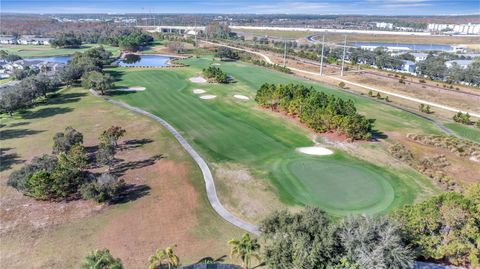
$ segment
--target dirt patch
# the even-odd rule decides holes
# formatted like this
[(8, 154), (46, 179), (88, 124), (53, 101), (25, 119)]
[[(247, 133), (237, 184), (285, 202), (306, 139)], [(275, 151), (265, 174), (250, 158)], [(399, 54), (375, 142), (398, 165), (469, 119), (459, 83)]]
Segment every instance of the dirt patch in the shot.
[(258, 222), (274, 211), (285, 207), (276, 197), (275, 192), (270, 185), (263, 180), (254, 175), (245, 167), (235, 164), (226, 164), (218, 165), (214, 165), (215, 180), (219, 197), (223, 205), (231, 212), (235, 215), (244, 219), (252, 223), (258, 224)]
[(104, 230), (98, 237), (98, 241), (122, 259), (127, 267), (147, 267), (148, 256), (158, 248), (177, 244), (176, 252), (181, 257), (198, 253), (200, 248), (210, 244), (209, 240), (201, 241), (196, 240), (189, 232), (194, 228), (197, 222), (195, 216), (195, 209), (198, 203), (199, 196), (195, 189), (188, 181), (189, 172), (186, 166), (166, 160), (159, 160), (152, 166), (127, 172), (125, 177), (132, 178), (140, 177), (144, 174), (157, 174), (156, 178), (146, 182), (151, 188), (150, 199), (144, 199), (134, 204), (128, 213), (122, 214), (110, 219)]

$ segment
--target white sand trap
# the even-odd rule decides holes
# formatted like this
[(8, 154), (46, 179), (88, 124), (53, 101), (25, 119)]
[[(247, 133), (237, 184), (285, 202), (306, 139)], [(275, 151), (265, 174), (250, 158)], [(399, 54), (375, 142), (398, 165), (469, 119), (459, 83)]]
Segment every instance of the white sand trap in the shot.
[(191, 82), (198, 83), (206, 83), (207, 81), (207, 80), (200, 76), (196, 76), (198, 77), (192, 77), (189, 79)]
[(143, 87), (131, 87), (127, 88), (124, 88), (114, 89), (114, 91), (121, 91), (125, 92), (138, 91), (143, 91), (147, 88)]
[(203, 99), (207, 100), (216, 98), (216, 95), (203, 95), (199, 97), (202, 99)]
[(315, 146), (313, 147), (305, 147), (297, 148), (297, 152), (298, 151), (305, 154), (312, 155), (330, 155), (334, 152), (329, 149), (323, 147), (319, 147)]
[(193, 89), (193, 93), (196, 94), (202, 94), (206, 92), (205, 90), (201, 89)]
[(213, 63), (212, 65), (216, 66), (220, 66), (220, 63)]
[(234, 95), (234, 99), (235, 98), (243, 100), (249, 100), (250, 98), (246, 96), (242, 95)]

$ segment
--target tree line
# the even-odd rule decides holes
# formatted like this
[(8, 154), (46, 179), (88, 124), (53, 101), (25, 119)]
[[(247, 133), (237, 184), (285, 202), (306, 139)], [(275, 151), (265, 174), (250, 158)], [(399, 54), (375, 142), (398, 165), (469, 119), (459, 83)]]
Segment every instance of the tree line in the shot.
[[(329, 216), (319, 208), (309, 207), (294, 213), (285, 210), (274, 212), (262, 221), (259, 229), (262, 235), (254, 237), (247, 233), (238, 238), (234, 238), (228, 241), (231, 257), (239, 259), (242, 269), (256, 268), (256, 265), (261, 264), (267, 268), (284, 269), (298, 268), (307, 269), (361, 269), (366, 268), (411, 269), (415, 260), (433, 260), (461, 266), (471, 266), (475, 269), (480, 263), (479, 243), (480, 227), (480, 184), (473, 184), (463, 194), (454, 192), (443, 193), (429, 198), (417, 204), (405, 206), (386, 216), (351, 216), (340, 219)], [(159, 249), (149, 259), (150, 268), (175, 268), (180, 266), (180, 259), (173, 253), (173, 247)], [(121, 267), (103, 267), (104, 268), (122, 268), (120, 260), (112, 257), (108, 250), (91, 252), (84, 260), (83, 269), (97, 268), (89, 265), (98, 264), (99, 256), (107, 255), (111, 264), (117, 264)]]
[(366, 140), (370, 139), (374, 120), (368, 119), (358, 113), (356, 108), (352, 100), (344, 100), (333, 95), (328, 95), (311, 87), (309, 87), (299, 84), (270, 84), (266, 83), (261, 86), (256, 95), (255, 100), (261, 106), (285, 112), (292, 116), (298, 117), (300, 121), (317, 132), (322, 132), (337, 131), (345, 135), (351, 140)]
[[(83, 134), (79, 132), (71, 127), (67, 127), (64, 132), (57, 133), (53, 138), (53, 143), (52, 154), (45, 154), (34, 158), (30, 163), (26, 164), (18, 170), (11, 173), (6, 184), (21, 192), (25, 195), (40, 200), (55, 200), (92, 199), (98, 202), (113, 202), (125, 188), (125, 183), (114, 175), (110, 171), (115, 161), (115, 154), (118, 149), (118, 140), (126, 133), (123, 128), (116, 126), (112, 126), (101, 134), (99, 138), (100, 144), (96, 153), (95, 163), (87, 154), (83, 142)], [(88, 168), (106, 165), (110, 168), (107, 173), (103, 173), (97, 176), (89, 172)]]
[(66, 66), (52, 76), (48, 76), (40, 72), (29, 72), (30, 69), (22, 71), (20, 83), (13, 85), (6, 86), (0, 93), (0, 113), (6, 113), (11, 116), (13, 112), (33, 106), (43, 99), (48, 98), (48, 93), (55, 92), (63, 85), (71, 86), (81, 81), (86, 88), (92, 88), (99, 91), (103, 94), (106, 90), (112, 86), (113, 80), (109, 75), (103, 72), (104, 65), (110, 64), (112, 60), (111, 53), (101, 46), (89, 49), (82, 53), (76, 52)]

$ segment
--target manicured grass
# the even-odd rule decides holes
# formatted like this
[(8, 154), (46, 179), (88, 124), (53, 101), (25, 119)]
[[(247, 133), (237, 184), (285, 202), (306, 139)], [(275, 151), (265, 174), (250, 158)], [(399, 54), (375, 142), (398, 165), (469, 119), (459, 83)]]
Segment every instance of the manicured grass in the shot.
[[(51, 46), (43, 45), (1, 45), (0, 50), (6, 50), (7, 52), (19, 55), (21, 57), (34, 57), (55, 56), (68, 55), (72, 54), (76, 52), (82, 52), (86, 50), (101, 45), (95, 44), (84, 44), (79, 48), (66, 49), (58, 48), (52, 48)], [(119, 48), (106, 45), (102, 45), (106, 50), (111, 51), (114, 56), (118, 56), (120, 53)]]
[(458, 135), (467, 139), (480, 143), (480, 129), (476, 128), (472, 126), (466, 126), (462, 124), (456, 123), (448, 123), (444, 125)]
[[(361, 112), (369, 117), (378, 119), (377, 125), (380, 130), (394, 130), (400, 132), (439, 133), (435, 126), (427, 121), (404, 112), (371, 101), (367, 99), (323, 87), (318, 84), (255, 66), (239, 62), (220, 62), (220, 68), (235, 77), (235, 83), (226, 85), (214, 84), (197, 84), (190, 82), (188, 78), (198, 75), (202, 69), (212, 63), (211, 56), (192, 58), (182, 61), (190, 67), (173, 69), (111, 69), (112, 74), (119, 78), (118, 86), (146, 86), (146, 91), (131, 93), (113, 93), (113, 98), (118, 99), (151, 112), (165, 119), (181, 132), (200, 152), (208, 161), (217, 163), (228, 162), (237, 163), (249, 168), (257, 174), (266, 175), (277, 188), (280, 197), (286, 204), (317, 205), (338, 215), (353, 212), (378, 213), (399, 205), (412, 202), (421, 191), (414, 181), (420, 176), (407, 176), (400, 178), (379, 168), (351, 158), (339, 158), (345, 154), (324, 157), (325, 163), (317, 168), (317, 160), (307, 156), (295, 155), (295, 161), (287, 162), (295, 152), (295, 148), (312, 144), (307, 135), (307, 130), (266, 110), (258, 109), (254, 101), (240, 101), (232, 97), (235, 93), (249, 96), (252, 100), (261, 83), (303, 83), (329, 93), (333, 93), (341, 97), (353, 99)], [(374, 189), (371, 193), (365, 192), (358, 196), (350, 195), (351, 199), (346, 198), (337, 200), (337, 209), (331, 208), (321, 184), (317, 185), (319, 169), (326, 169), (329, 165), (334, 166), (339, 172), (348, 167), (345, 172), (357, 176), (350, 179), (342, 179), (333, 172), (321, 183), (334, 190), (337, 184), (335, 180), (343, 180), (345, 185), (363, 185), (359, 182), (368, 182)], [(215, 100), (203, 100), (191, 92), (196, 88), (205, 89), (207, 93), (217, 95)], [(298, 162), (308, 162), (308, 166), (305, 170), (299, 169)], [(303, 184), (306, 188), (294, 188)], [(278, 167), (288, 167), (279, 171)]]
[[(228, 254), (227, 240), (240, 235), (242, 231), (221, 219), (211, 207), (207, 198), (201, 172), (193, 161), (168, 131), (152, 120), (108, 103), (80, 88), (70, 88), (36, 107), (10, 117), (0, 115), (1, 156), (0, 163), (0, 216), (2, 223), (0, 238), (0, 259), (4, 268), (79, 268), (81, 260), (90, 250), (108, 247), (115, 256), (121, 258), (127, 268), (147, 268), (148, 258), (156, 248), (177, 245), (176, 251), (184, 264), (193, 263), (206, 256), (218, 257)], [(93, 147), (97, 145), (99, 133), (112, 125), (121, 126), (127, 130), (126, 136), (120, 140), (141, 141), (146, 144), (133, 144), (117, 153), (119, 160), (126, 168), (122, 178), (131, 184), (149, 186), (148, 193), (128, 202), (103, 207), (93, 202), (74, 201), (66, 203), (44, 202), (40, 203), (23, 196), (6, 184), (8, 175), (35, 156), (51, 153), (53, 135), (69, 125), (83, 133), (85, 146)], [(149, 164), (148, 160), (156, 154), (163, 157), (154, 164)], [(31, 214), (32, 207), (39, 208), (38, 213)]]
[(384, 211), (389, 208), (394, 199), (395, 193), (391, 182), (396, 177), (383, 169), (362, 161), (351, 158), (339, 152), (332, 156), (307, 157), (298, 153), (276, 162), (273, 171), (274, 183), (287, 194), (284, 199), (301, 203), (318, 205), (328, 212), (337, 215), (346, 215), (356, 213), (375, 213)]

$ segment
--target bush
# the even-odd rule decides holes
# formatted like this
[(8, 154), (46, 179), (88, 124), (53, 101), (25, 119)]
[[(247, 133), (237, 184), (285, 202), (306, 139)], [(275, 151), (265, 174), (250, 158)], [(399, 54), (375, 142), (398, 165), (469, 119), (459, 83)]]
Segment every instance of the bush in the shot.
[(338, 85), (339, 87), (343, 89), (344, 87), (345, 89), (346, 84), (344, 82), (340, 82)]
[(54, 140), (53, 151), (54, 154), (57, 154), (61, 152), (68, 152), (73, 146), (78, 145), (83, 143), (83, 134), (79, 132), (73, 128), (69, 126), (70, 127), (66, 127), (64, 132), (62, 133), (63, 132), (56, 133), (53, 139)]
[(237, 52), (227, 47), (219, 47), (216, 52), (215, 56), (221, 59), (222, 60), (226, 59), (233, 60), (238, 60), (239, 58), (239, 56)]
[(123, 266), (121, 260), (113, 257), (110, 253), (108, 249), (101, 250), (95, 250), (89, 253), (83, 260), (81, 267), (83, 269), (123, 269)]
[(476, 122), (476, 127), (480, 129), (480, 120)]
[(223, 72), (220, 68), (212, 66), (207, 67), (209, 68), (203, 69), (203, 72), (204, 76), (211, 80), (213, 79), (215, 81), (219, 83), (228, 83), (228, 78), (227, 74)]
[(92, 199), (98, 202), (111, 202), (116, 199), (121, 192), (124, 188), (125, 184), (123, 180), (118, 180), (118, 178), (113, 175), (108, 173), (103, 173), (99, 178), (92, 182), (87, 183), (81, 186), (80, 191), (81, 195), (83, 199)]
[[(419, 82), (421, 83), (425, 83), (427, 82), (423, 79), (420, 79)], [(437, 85), (438, 87), (438, 84)]]
[(458, 112), (453, 116), (453, 120), (456, 122), (464, 124), (469, 125), (471, 124), (470, 115), (467, 113)]

